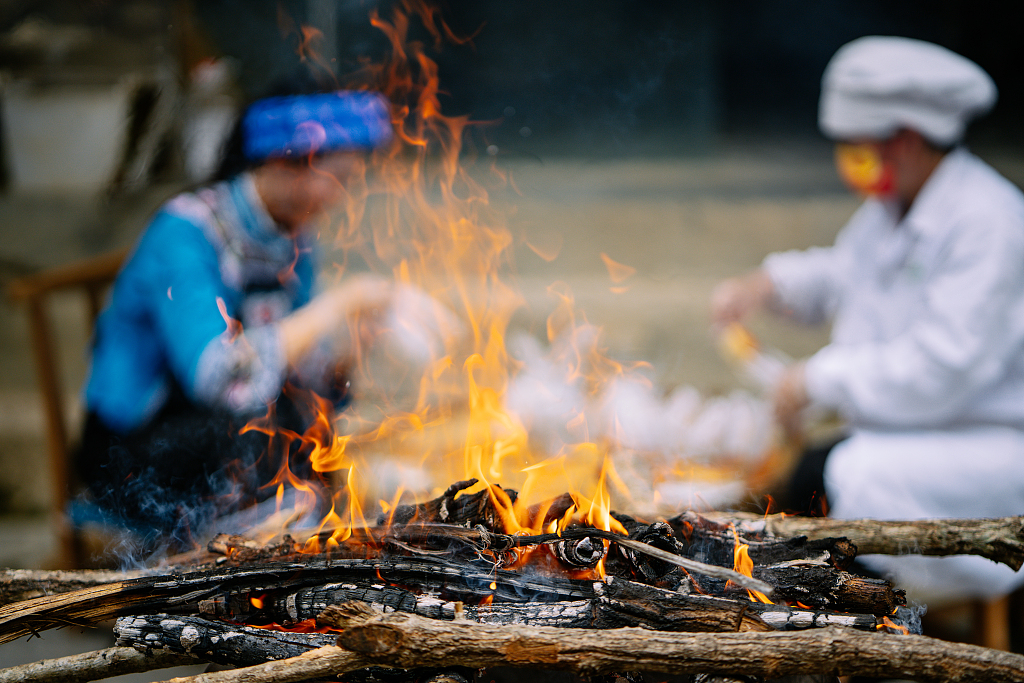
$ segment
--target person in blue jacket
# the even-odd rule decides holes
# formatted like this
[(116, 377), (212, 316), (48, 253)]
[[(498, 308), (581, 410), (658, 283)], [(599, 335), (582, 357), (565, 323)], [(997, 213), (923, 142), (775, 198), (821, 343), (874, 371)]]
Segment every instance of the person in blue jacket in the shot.
[(268, 459), (266, 434), (239, 434), (240, 428), (274, 404), (278, 425), (302, 432), (302, 412), (281, 393), (288, 382), (342, 403), (348, 390), (344, 369), (358, 349), (367, 320), (388, 307), (392, 289), (387, 282), (367, 276), (348, 277), (341, 285), (313, 296), (314, 240), (305, 227), (343, 196), (347, 181), (364, 171), (367, 154), (392, 140), (389, 104), (378, 92), (336, 91), (275, 97), (256, 101), (244, 111), (226, 149), (225, 159), (214, 183), (172, 198), (156, 213), (115, 281), (110, 302), (97, 321), (90, 371), (85, 389), (87, 417), (78, 459), (79, 475), (107, 517), (150, 538), (181, 547), (213, 517), (253, 502), (277, 465)]

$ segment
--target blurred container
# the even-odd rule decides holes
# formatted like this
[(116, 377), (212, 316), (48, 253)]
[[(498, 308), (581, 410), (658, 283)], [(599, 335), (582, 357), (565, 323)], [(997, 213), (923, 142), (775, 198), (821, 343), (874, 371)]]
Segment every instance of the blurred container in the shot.
[(217, 169), (227, 140), (237, 117), (239, 108), (234, 94), (235, 62), (226, 58), (202, 60), (189, 73), (189, 85), (186, 100), (182, 135), (183, 139), (185, 172), (189, 180), (196, 183), (208, 180)]
[(2, 88), (2, 116), (5, 159), (13, 190), (25, 192), (93, 192), (102, 189), (113, 177), (124, 151), (130, 102), (136, 85), (134, 78), (123, 78), (111, 83), (61, 81), (44, 83), (26, 79), (5, 79)]

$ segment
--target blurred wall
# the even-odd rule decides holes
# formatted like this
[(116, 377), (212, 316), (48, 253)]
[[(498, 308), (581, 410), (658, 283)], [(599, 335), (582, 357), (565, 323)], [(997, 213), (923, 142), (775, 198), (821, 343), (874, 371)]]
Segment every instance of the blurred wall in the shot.
[[(484, 131), (488, 143), (526, 148), (559, 144), (596, 152), (681, 152), (705, 149), (723, 135), (813, 135), (820, 76), (829, 58), (841, 44), (867, 34), (901, 35), (937, 42), (972, 58), (993, 75), (1003, 95), (996, 112), (977, 127), (979, 134), (1000, 137), (1019, 135), (1016, 123), (1024, 112), (1024, 92), (1017, 85), (1024, 62), (1024, 46), (1016, 31), (1024, 17), (1024, 5), (960, 0), (886, 2), (882, 0), (691, 0), (684, 1), (564, 0), (553, 2), (486, 0), (448, 0), (444, 16), (455, 31), (474, 36), (469, 45), (445, 47), (438, 56), (448, 112), (496, 122)], [(209, 0), (194, 7), (220, 49), (241, 59), (243, 84), (250, 97), (297, 65), (297, 32), (282, 29), (289, 22), (336, 29), (323, 46), (341, 74), (360, 57), (387, 49), (385, 40), (365, 19), (373, 8), (388, 16), (390, 3), (373, 1)]]

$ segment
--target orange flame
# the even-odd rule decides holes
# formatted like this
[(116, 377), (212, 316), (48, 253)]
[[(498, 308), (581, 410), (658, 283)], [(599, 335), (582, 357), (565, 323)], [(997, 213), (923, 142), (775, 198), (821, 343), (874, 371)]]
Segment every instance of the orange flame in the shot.
[(910, 632), (907, 626), (897, 624), (891, 620), (888, 616), (883, 616), (880, 623), (876, 625), (876, 630), (886, 630), (889, 632), (904, 635), (908, 635)]
[[(490, 199), (492, 189), (510, 181), (505, 173), (481, 174), (463, 164), (463, 136), (474, 124), (468, 117), (443, 114), (437, 64), (428, 52), (448, 43), (464, 44), (473, 38), (454, 35), (434, 6), (422, 0), (399, 0), (386, 18), (372, 9), (369, 22), (386, 36), (391, 52), (382, 63), (365, 62), (343, 87), (381, 91), (391, 102), (396, 144), (371, 154), (362, 172), (345, 185), (333, 242), (339, 279), (357, 261), (427, 294), (444, 311), (416, 310), (421, 326), (439, 339), (436, 346), (415, 341), (424, 357), (420, 366), (396, 362), (401, 374), (394, 383), (406, 393), (390, 389), (380, 368), (390, 351), (363, 351), (360, 331), (352, 331), (351, 379), (359, 394), (354, 407), (338, 417), (329, 401), (313, 395), (300, 401), (312, 412), (312, 425), (302, 434), (274, 427), (273, 410), (242, 430), (264, 432), (281, 464), (268, 487), (275, 487), (279, 508), (289, 488), (307, 506), (330, 501), (330, 511), (304, 545), (307, 552), (323, 552), (352, 539), (354, 529), (367, 524), (363, 512), (379, 505), (389, 523), (400, 502), (440, 494), (450, 482), (473, 477), (488, 495), (504, 532), (514, 534), (561, 531), (576, 520), (625, 535), (625, 529), (611, 515), (613, 495), (628, 493), (609, 456), (610, 445), (592, 440), (586, 414), (577, 411), (568, 427), (576, 440), (554, 453), (535, 450), (521, 421), (503, 406), (514, 364), (505, 347), (506, 330), (525, 298), (505, 279), (514, 239)], [(557, 305), (546, 322), (550, 342), (558, 344), (557, 359), (568, 379), (584, 382), (587, 395), (598, 396), (611, 381), (633, 370), (606, 357), (598, 332), (576, 309), (572, 293), (563, 282), (548, 288)], [(546, 514), (529, 514), (529, 501), (551, 499), (569, 489), (576, 505), (544, 529)], [(315, 62), (315, 31), (297, 28), (284, 17), (281, 25), (300, 36), (299, 50), (304, 59)], [(315, 481), (302, 481), (288, 466), (289, 450), (308, 457)], [(637, 271), (602, 254), (613, 283), (622, 283)], [(414, 19), (422, 23), (433, 45), (407, 39)], [(541, 258), (555, 258), (561, 244), (529, 245)], [(388, 332), (397, 335), (417, 327), (398, 320)], [(399, 483), (378, 483), (398, 472), (404, 477)], [(521, 493), (514, 502), (503, 487), (514, 487)], [(458, 325), (446, 324), (445, 315), (459, 319)], [(385, 459), (394, 467), (382, 475)]]
[(613, 283), (620, 284), (636, 273), (636, 269), (632, 267), (617, 262), (610, 258), (606, 253), (603, 252), (599, 255), (604, 262), (609, 272), (609, 276)]
[[(749, 556), (749, 546), (740, 542), (738, 534), (734, 526), (732, 526), (732, 532), (734, 536), (734, 571), (752, 578), (753, 562)], [(749, 599), (753, 602), (760, 602), (766, 604), (774, 604), (768, 597), (759, 591), (747, 589)]]

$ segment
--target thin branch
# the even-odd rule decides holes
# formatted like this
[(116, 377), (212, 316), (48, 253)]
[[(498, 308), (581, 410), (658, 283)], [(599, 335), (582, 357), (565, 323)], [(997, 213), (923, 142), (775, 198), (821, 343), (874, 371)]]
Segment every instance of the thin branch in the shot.
[(803, 536), (813, 539), (832, 537), (844, 537), (856, 544), (859, 554), (879, 554), (892, 555), (913, 554), (944, 556), (961, 554), (981, 556), (1019, 570), (1024, 564), (1024, 516), (981, 519), (936, 519), (909, 521), (851, 520), (789, 516), (782, 514), (762, 516), (731, 512), (708, 512), (700, 516), (719, 522), (742, 521), (741, 531), (767, 531), (779, 538)]
[(44, 660), (0, 670), (0, 683), (52, 683), (56, 681), (63, 683), (83, 683), (127, 674), (145, 672), (178, 666), (201, 663), (201, 660), (182, 654), (155, 650), (148, 653), (141, 653), (130, 647), (113, 647), (107, 649), (59, 658)]

